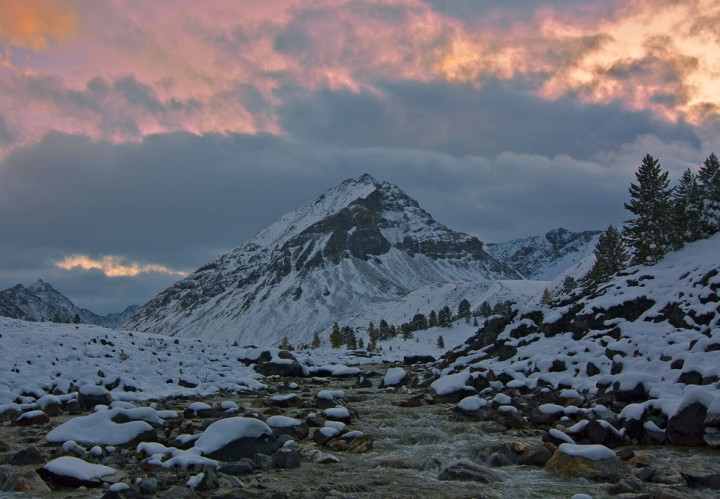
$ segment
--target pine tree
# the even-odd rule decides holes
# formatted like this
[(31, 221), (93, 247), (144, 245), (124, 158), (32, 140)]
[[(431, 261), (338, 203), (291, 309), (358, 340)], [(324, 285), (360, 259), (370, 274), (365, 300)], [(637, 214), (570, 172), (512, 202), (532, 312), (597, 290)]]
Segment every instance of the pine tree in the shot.
[(282, 339), (280, 346), (280, 349), (285, 350), (292, 350), (292, 347), (289, 341), (287, 336), (284, 336)]
[(428, 322), (424, 314), (420, 313), (415, 314), (411, 322), (412, 328), (415, 331), (428, 329)]
[(571, 276), (566, 276), (563, 282), (562, 289), (563, 294), (569, 294), (575, 289), (576, 285), (576, 279)]
[(703, 205), (702, 192), (696, 176), (689, 168), (684, 171), (679, 183), (673, 192), (672, 201), (672, 216), (673, 222), (674, 244), (675, 249), (680, 249), (684, 243), (694, 241), (700, 239), (703, 235), (702, 219)]
[(480, 306), (480, 307), (479, 311), (481, 316), (486, 317), (490, 317), (488, 316), (493, 315), (493, 311), (491, 306), (487, 301), (483, 301)]
[(451, 310), (448, 306), (444, 306), (440, 311), (438, 315), (438, 325), (441, 327), (450, 327), (452, 320), (452, 314)]
[(341, 333), (340, 328), (336, 321), (333, 326), (330, 338), (331, 347), (335, 349), (342, 347), (342, 337)]
[(413, 332), (411, 326), (407, 323), (403, 323), (400, 328), (403, 340), (407, 340), (413, 337)]
[(547, 287), (546, 287), (543, 292), (541, 298), (540, 303), (546, 305), (550, 303), (552, 299), (552, 294)]
[(431, 327), (437, 327), (438, 325), (437, 312), (436, 314), (435, 310), (431, 310), (428, 320), (428, 326)]
[(469, 318), (471, 315), (471, 306), (470, 302), (466, 299), (462, 299), (459, 304), (458, 307), (458, 317), (461, 318)]
[(698, 177), (700, 184), (701, 195), (703, 200), (702, 216), (702, 225), (703, 235), (706, 237), (720, 231), (720, 161), (714, 153), (712, 153), (704, 162), (698, 173)]
[(312, 349), (316, 349), (320, 348), (321, 344), (321, 340), (319, 334), (315, 332), (311, 343), (311, 347)]
[(437, 339), (437, 347), (443, 349), (445, 348), (445, 343), (444, 339), (442, 335), (439, 335)]
[(635, 215), (634, 219), (627, 221), (624, 233), (628, 246), (632, 249), (633, 257), (633, 264), (655, 264), (672, 248), (671, 198), (672, 190), (669, 186), (668, 172), (663, 172), (658, 161), (647, 153), (636, 173), (637, 184), (631, 184), (629, 190), (631, 198), (630, 202), (625, 204), (625, 208)]
[(369, 339), (367, 351), (375, 351), (376, 349), (378, 338), (378, 333), (373, 323), (370, 321), (368, 328), (368, 335)]
[(378, 338), (381, 340), (386, 340), (390, 338), (391, 336), (391, 329), (389, 325), (386, 320), (382, 319), (379, 324), (378, 334)]
[(73, 316), (72, 323), (75, 324), (79, 324), (81, 321), (80, 317), (78, 313), (77, 313)]
[(593, 266), (584, 279), (589, 284), (593, 285), (607, 281), (611, 276), (616, 274), (626, 267), (629, 256), (624, 243), (623, 238), (619, 231), (613, 226), (609, 226), (606, 230), (599, 238), (594, 249), (595, 261)]

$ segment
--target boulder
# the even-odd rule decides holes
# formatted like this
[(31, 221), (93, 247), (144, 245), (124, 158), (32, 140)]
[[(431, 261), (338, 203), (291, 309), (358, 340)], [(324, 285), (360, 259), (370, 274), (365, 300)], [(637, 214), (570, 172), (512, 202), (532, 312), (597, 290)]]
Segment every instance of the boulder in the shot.
[(102, 386), (94, 385), (83, 385), (79, 390), (77, 400), (80, 406), (81, 410), (93, 410), (96, 405), (109, 405), (112, 401), (112, 397), (109, 391)]
[(265, 376), (298, 377), (304, 376), (304, 371), (302, 366), (293, 355), (286, 351), (280, 351), (276, 357), (271, 356), (269, 360), (262, 360), (268, 357), (261, 355), (259, 362), (255, 365), (255, 371)]
[(598, 482), (602, 482), (615, 483), (630, 475), (631, 469), (627, 463), (616, 458), (593, 460), (580, 456), (576, 456), (570, 455), (558, 450), (552, 456), (548, 461), (545, 466), (548, 470), (555, 472), (558, 476), (584, 478)]
[(700, 446), (705, 445), (704, 439), (705, 429), (704, 422), (707, 414), (707, 410), (705, 406), (698, 402), (694, 402), (681, 410), (669, 419), (666, 430), (667, 437), (670, 443), (677, 445)]
[(14, 454), (12, 458), (10, 459), (9, 464), (17, 466), (27, 465), (32, 464), (39, 464), (45, 462), (45, 460), (36, 447), (32, 446), (20, 451)]
[(537, 446), (529, 449), (517, 458), (517, 464), (524, 465), (544, 466), (553, 454), (549, 448), (545, 446)]
[(495, 472), (484, 466), (468, 461), (459, 461), (449, 465), (442, 470), (438, 476), (438, 480), (445, 481), (455, 480), (458, 481), (473, 481), (483, 483), (488, 483), (499, 482), (500, 478)]
[(25, 471), (12, 474), (4, 481), (0, 479), (0, 491), (5, 492), (15, 492), (27, 494), (39, 494), (52, 492), (51, 490), (39, 475), (34, 471)]
[(436, 361), (435, 357), (428, 355), (405, 355), (402, 362), (406, 365), (412, 365), (420, 363), (431, 363)]
[(288, 448), (280, 448), (272, 456), (272, 467), (284, 469), (297, 468), (301, 466), (300, 454), (296, 449)]

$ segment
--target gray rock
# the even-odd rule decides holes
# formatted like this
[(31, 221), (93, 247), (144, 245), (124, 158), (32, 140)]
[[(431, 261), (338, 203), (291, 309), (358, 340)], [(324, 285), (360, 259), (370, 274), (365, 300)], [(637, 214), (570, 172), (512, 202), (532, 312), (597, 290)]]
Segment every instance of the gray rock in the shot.
[(18, 452), (10, 459), (9, 464), (17, 466), (27, 465), (32, 464), (39, 464), (45, 462), (45, 458), (41, 455), (37, 448), (32, 446)]
[(158, 488), (158, 481), (155, 477), (150, 477), (142, 480), (139, 485), (140, 493), (145, 494), (152, 495), (156, 493)]
[(446, 481), (452, 480), (461, 481), (474, 481), (482, 483), (489, 483), (501, 481), (499, 476), (491, 470), (483, 466), (467, 461), (459, 461), (448, 466), (441, 471), (437, 480)]
[(527, 465), (544, 466), (553, 454), (546, 446), (537, 446), (528, 450), (518, 457), (517, 463), (521, 465)]
[(176, 486), (171, 488), (161, 495), (161, 499), (193, 499), (198, 498), (201, 496), (189, 488)]
[(236, 462), (230, 462), (221, 464), (217, 471), (227, 475), (236, 476), (250, 474), (254, 472), (257, 466), (254, 460), (245, 458), (240, 460)]
[(621, 480), (612, 486), (608, 490), (609, 495), (615, 495), (633, 493), (641, 493), (646, 491), (647, 487), (644, 482), (639, 479), (635, 477), (629, 477)]
[(282, 468), (284, 469), (297, 468), (301, 466), (300, 454), (297, 450), (289, 448), (281, 448), (272, 455), (272, 468)]
[(704, 421), (707, 414), (707, 410), (704, 405), (696, 402), (686, 407), (673, 417), (669, 419), (666, 431), (669, 442), (676, 445), (701, 446), (706, 445), (703, 438), (705, 432)]
[(11, 475), (4, 481), (0, 475), (0, 491), (5, 492), (17, 492), (29, 494), (50, 492), (50, 489), (38, 474), (34, 471), (26, 471), (24, 472), (16, 473)]
[(234, 440), (226, 444), (221, 448), (206, 455), (211, 459), (227, 462), (237, 461), (243, 458), (252, 458), (259, 453), (269, 455), (276, 451), (276, 438), (272, 435), (265, 434), (257, 438), (247, 437)]

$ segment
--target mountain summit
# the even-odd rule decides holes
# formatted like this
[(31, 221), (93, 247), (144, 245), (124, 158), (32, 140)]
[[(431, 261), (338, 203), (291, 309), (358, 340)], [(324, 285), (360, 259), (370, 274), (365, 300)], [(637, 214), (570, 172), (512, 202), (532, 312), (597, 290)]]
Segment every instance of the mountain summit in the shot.
[(309, 341), (313, 334), (349, 317), (362, 307), (394, 300), (428, 285), (452, 282), (471, 282), (501, 279), (519, 279), (520, 275), (510, 267), (489, 255), (477, 238), (454, 231), (439, 223), (398, 187), (365, 174), (358, 178), (346, 180), (301, 208), (286, 215), (238, 248), (199, 269), (161, 293), (143, 307), (123, 328), (133, 330), (148, 331), (172, 335), (232, 339), (259, 344), (274, 344), (286, 335), (293, 342)]

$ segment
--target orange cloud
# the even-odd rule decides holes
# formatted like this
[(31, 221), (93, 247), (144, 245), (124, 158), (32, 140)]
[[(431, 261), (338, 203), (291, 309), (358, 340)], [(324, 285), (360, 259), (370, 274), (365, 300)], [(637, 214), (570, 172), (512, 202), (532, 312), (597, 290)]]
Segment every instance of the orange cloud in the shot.
[(0, 41), (3, 45), (26, 48), (37, 49), (45, 47), (50, 38), (61, 39), (73, 32), (76, 22), (76, 13), (58, 1), (42, 0), (0, 0)]
[(121, 258), (114, 256), (105, 256), (100, 259), (93, 259), (84, 255), (73, 255), (65, 258), (61, 261), (54, 264), (58, 267), (67, 270), (78, 268), (85, 270), (101, 270), (107, 277), (133, 277), (143, 273), (155, 272), (184, 277), (189, 273), (174, 270), (162, 265), (152, 264), (124, 263)]

